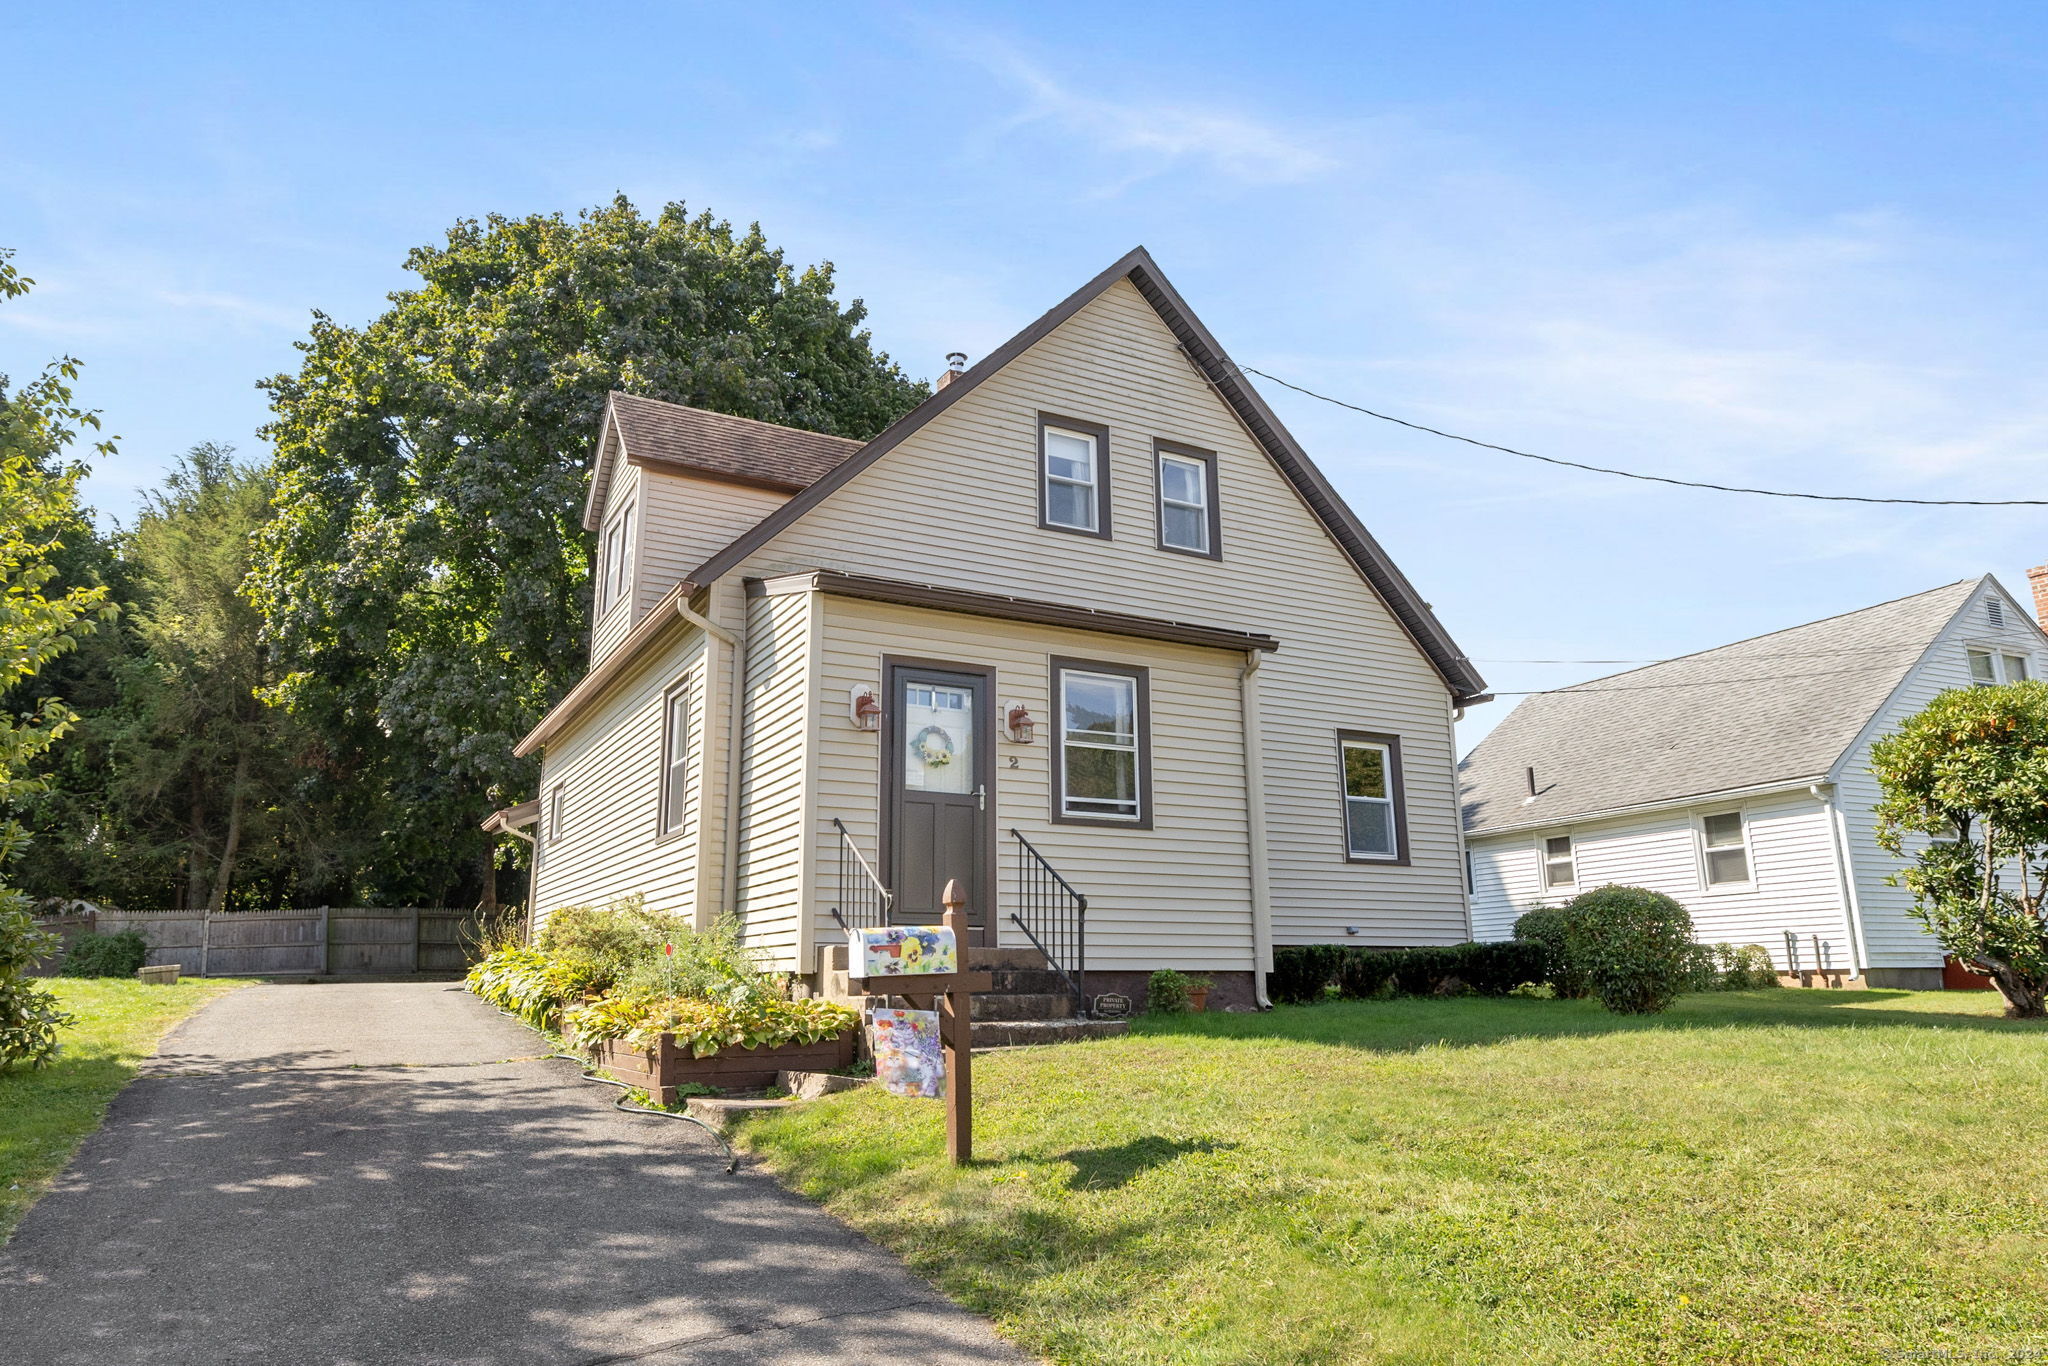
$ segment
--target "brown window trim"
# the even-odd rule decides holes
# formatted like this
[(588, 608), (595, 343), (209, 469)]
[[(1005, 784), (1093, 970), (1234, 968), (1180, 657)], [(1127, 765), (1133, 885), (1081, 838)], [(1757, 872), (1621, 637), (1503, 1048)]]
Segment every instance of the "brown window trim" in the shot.
[[(660, 694), (661, 716), (660, 727), (661, 741), (658, 760), (657, 826), (656, 841), (660, 843), (678, 839), (686, 833), (688, 826), (682, 816), (689, 808), (688, 789), (697, 775), (688, 771), (687, 749), (684, 754), (686, 769), (682, 813), (671, 811), (670, 765), (668, 761), (673, 740), (673, 701), (679, 697), (684, 698), (686, 712), (693, 711), (691, 678), (687, 670)], [(684, 741), (687, 746), (687, 722)]]
[[(1400, 740), (1395, 734), (1344, 729), (1337, 729), (1336, 746), (1341, 848), (1347, 863), (1381, 866), (1409, 866), (1411, 862)], [(1347, 741), (1385, 746), (1388, 755), (1389, 785), (1396, 836), (1396, 856), (1389, 858), (1354, 853), (1350, 844), (1344, 750)]]
[[(1153, 829), (1154, 798), (1152, 776), (1149, 669), (1143, 666), (1055, 655), (1049, 658), (1051, 741), (1050, 819), (1057, 824), (1143, 830)], [(1098, 673), (1132, 678), (1136, 684), (1138, 811), (1135, 819), (1065, 812), (1064, 726), (1065, 722), (1062, 676), (1067, 671)]]
[[(1218, 460), (1216, 452), (1161, 439), (1155, 439), (1153, 454), (1157, 547), (1168, 552), (1215, 560), (1221, 560), (1220, 511)], [(1205, 551), (1171, 545), (1164, 540), (1165, 508), (1161, 455), (1197, 461), (1205, 466), (1205, 494), (1209, 548)]]
[[(1037, 430), (1035, 460), (1038, 491), (1038, 524), (1040, 528), (1106, 540), (1111, 538), (1111, 511), (1109, 465), (1109, 429), (1101, 424), (1040, 412), (1037, 417)], [(1049, 428), (1061, 429), (1092, 436), (1096, 441), (1095, 483), (1097, 526), (1093, 531), (1050, 522), (1047, 515), (1049, 481), (1046, 464), (1046, 433)]]

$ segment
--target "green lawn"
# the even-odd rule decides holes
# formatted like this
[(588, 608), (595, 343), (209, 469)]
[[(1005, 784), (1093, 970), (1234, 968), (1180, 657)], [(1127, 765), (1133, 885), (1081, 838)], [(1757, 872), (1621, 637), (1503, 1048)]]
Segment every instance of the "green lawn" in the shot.
[(940, 1107), (865, 1089), (749, 1121), (741, 1139), (782, 1175), (1033, 1350), (1061, 1363), (1561, 1362), (1878, 1362), (1911, 1352), (2048, 1350), (2048, 1028), (1999, 1019), (1996, 994), (1786, 990), (1688, 997), (1662, 1018), (1623, 1020), (1582, 1001), (1403, 1000), (1140, 1022), (1129, 1038), (986, 1055), (976, 1063), (978, 1165), (961, 1173), (944, 1166)]
[(174, 986), (145, 985), (128, 979), (58, 979), (49, 982), (78, 1023), (61, 1031), (62, 1053), (52, 1066), (34, 1071), (0, 1070), (0, 1241), (5, 1241), (28, 1208), (69, 1160), (79, 1143), (99, 1125), (112, 1098), (134, 1076), (137, 1062), (149, 1055), (168, 1028), (207, 1001), (247, 983), (231, 979), (183, 980)]

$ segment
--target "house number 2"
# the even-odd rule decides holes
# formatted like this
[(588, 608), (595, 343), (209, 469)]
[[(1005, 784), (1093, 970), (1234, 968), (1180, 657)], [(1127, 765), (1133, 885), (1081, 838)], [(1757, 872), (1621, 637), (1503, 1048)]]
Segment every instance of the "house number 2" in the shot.
[(1007, 756), (1007, 763), (1006, 767), (1010, 769), (1016, 769), (1020, 767), (1020, 760), (1018, 756)]

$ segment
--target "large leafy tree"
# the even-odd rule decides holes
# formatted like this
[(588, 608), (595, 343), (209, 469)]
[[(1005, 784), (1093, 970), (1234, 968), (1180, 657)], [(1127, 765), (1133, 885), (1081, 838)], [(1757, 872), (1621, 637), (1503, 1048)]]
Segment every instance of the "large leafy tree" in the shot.
[(510, 756), (513, 743), (582, 673), (587, 628), (589, 551), (580, 523), (588, 456), (607, 392), (616, 389), (856, 438), (875, 434), (926, 393), (870, 344), (861, 302), (837, 303), (830, 264), (796, 269), (761, 236), (672, 203), (649, 219), (623, 198), (569, 220), (557, 215), (458, 222), (444, 246), (415, 249), (405, 266), (421, 279), (364, 328), (316, 316), (299, 371), (270, 378), (277, 515), (262, 534), (252, 588), (284, 672), (271, 694), (318, 735), (313, 762), (338, 823), (367, 835), (359, 862), (375, 895), (442, 900), (477, 891), (487, 851), (474, 826), (491, 802), (529, 794), (535, 770)]
[(1916, 894), (1916, 915), (1951, 955), (1994, 980), (2013, 1016), (2035, 1018), (2048, 1014), (2048, 682), (2038, 681), (1946, 691), (1872, 748), (1872, 768), (1881, 783), (1878, 838), (1881, 847), (1902, 855), (1908, 832), (1933, 837), (1898, 878)]

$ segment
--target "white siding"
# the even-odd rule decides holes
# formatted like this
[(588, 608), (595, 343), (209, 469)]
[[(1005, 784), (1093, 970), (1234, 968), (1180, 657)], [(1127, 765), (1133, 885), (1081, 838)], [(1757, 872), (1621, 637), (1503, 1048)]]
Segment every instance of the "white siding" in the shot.
[(813, 645), (812, 601), (802, 594), (749, 600), (745, 644), (747, 677), (741, 764), (738, 903), (749, 941), (768, 949), (780, 968), (809, 972), (813, 964), (799, 962), (807, 935), (800, 922), (807, 892), (804, 856), (812, 714), (809, 706)]
[[(1474, 936), (1482, 940), (1509, 938), (1515, 918), (1536, 904), (1559, 905), (1579, 891), (1613, 883), (1646, 887), (1670, 895), (1688, 909), (1700, 943), (1763, 944), (1782, 968), (1787, 967), (1784, 934), (1798, 935), (1802, 966), (1813, 966), (1813, 937), (1828, 945), (1831, 964), (1847, 968), (1854, 958), (1826, 808), (1818, 798), (1801, 790), (1540, 830), (1469, 837), (1474, 879)], [(1752, 883), (1741, 888), (1709, 888), (1704, 882), (1698, 821), (1702, 815), (1741, 810), (1748, 830)], [(1541, 840), (1566, 833), (1573, 838), (1577, 882), (1570, 888), (1546, 888), (1541, 884)]]
[[(532, 901), (540, 919), (560, 906), (602, 903), (639, 892), (650, 908), (688, 916), (694, 911), (695, 881), (703, 828), (703, 654), (701, 634), (689, 630), (653, 652), (606, 697), (545, 750), (541, 774), (542, 822)], [(663, 710), (667, 689), (680, 681), (690, 697), (690, 793), (683, 830), (664, 838), (658, 831)], [(557, 841), (548, 825), (555, 785), (566, 784), (570, 819), (566, 837)]]
[[(1169, 331), (1130, 283), (1119, 282), (774, 539), (742, 568), (748, 576), (824, 567), (1272, 633), (1282, 646), (1264, 665), (1260, 679), (1275, 941), (1404, 944), (1457, 942), (1467, 935), (1447, 690), (1431, 665), (1264, 454), (1188, 363)], [(1345, 860), (1334, 735), (1339, 728), (1395, 733), (1402, 739), (1412, 866), (1359, 865)], [(1042, 411), (1105, 424), (1111, 431), (1112, 538), (1098, 539), (1038, 528), (1037, 415)], [(1152, 442), (1157, 437), (1218, 451), (1223, 558), (1214, 561), (1166, 552), (1157, 547)]]
[(651, 468), (638, 471), (641, 503), (645, 511), (635, 615), (642, 617), (657, 600), (713, 555), (786, 501), (785, 494)]
[[(2048, 653), (2028, 611), (1992, 583), (1986, 583), (1970, 598), (1837, 769), (1838, 799), (1849, 834), (1852, 869), (1871, 967), (1936, 967), (1944, 960), (1939, 946), (1909, 914), (1914, 899), (1905, 887), (1887, 885), (1887, 879), (1911, 861), (1882, 851), (1876, 844), (1874, 809), (1881, 795), (1869, 768), (1870, 743), (1925, 707), (1941, 691), (1970, 684), (1966, 649), (1977, 644), (2027, 656), (2037, 679), (2048, 666)], [(1984, 601), (1992, 596), (2002, 601), (2003, 629), (1989, 625)], [(1916, 835), (1908, 845), (1908, 855), (1925, 845)]]
[[(814, 924), (825, 934), (837, 888), (837, 844), (829, 822), (838, 816), (871, 862), (879, 857), (880, 733), (856, 729), (845, 717), (850, 689), (864, 683), (883, 696), (883, 656), (901, 656), (994, 668), (993, 707), (1021, 700), (1038, 722), (1033, 742), (1018, 745), (998, 736), (991, 786), (999, 838), (997, 909), (1003, 944), (1028, 943), (1005, 918), (1014, 907), (1016, 843), (1007, 832), (1018, 828), (1089, 901), (1087, 959), (1090, 969), (1250, 970), (1254, 965), (1239, 679), (1241, 652), (1193, 647), (825, 596), (823, 661), (811, 705), (820, 718), (818, 800), (812, 819), (815, 871)], [(1149, 672), (1153, 829), (1145, 830), (1057, 824), (1051, 820), (1052, 707), (1050, 662), (1055, 654), (1146, 668)]]

